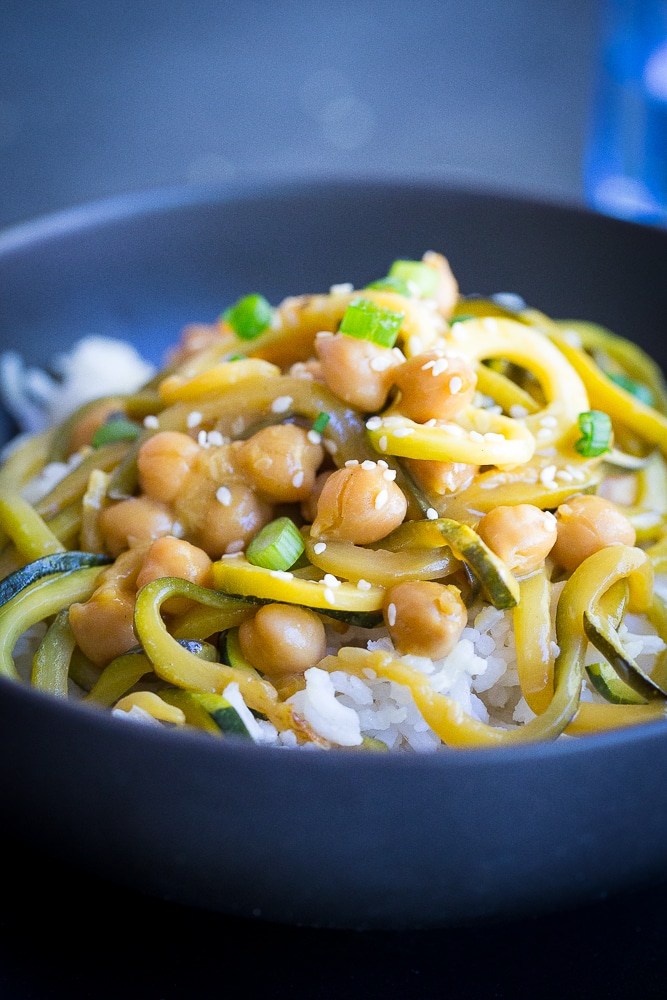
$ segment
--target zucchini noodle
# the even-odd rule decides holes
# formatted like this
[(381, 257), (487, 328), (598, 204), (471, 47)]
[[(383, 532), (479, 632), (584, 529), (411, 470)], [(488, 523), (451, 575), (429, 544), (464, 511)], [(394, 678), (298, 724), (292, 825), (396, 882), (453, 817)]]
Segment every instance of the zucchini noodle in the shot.
[(274, 307), (253, 293), (210, 324), (187, 327), (164, 368), (138, 391), (85, 402), (61, 423), (10, 448), (0, 469), (0, 675), (56, 696), (152, 725), (284, 747), (426, 750), (471, 749), (574, 737), (666, 719), (667, 700), (667, 391), (659, 367), (636, 345), (594, 323), (552, 319), (537, 309), (462, 294), (444, 256), (430, 252), (363, 289), (339, 284), (326, 293), (288, 297)]

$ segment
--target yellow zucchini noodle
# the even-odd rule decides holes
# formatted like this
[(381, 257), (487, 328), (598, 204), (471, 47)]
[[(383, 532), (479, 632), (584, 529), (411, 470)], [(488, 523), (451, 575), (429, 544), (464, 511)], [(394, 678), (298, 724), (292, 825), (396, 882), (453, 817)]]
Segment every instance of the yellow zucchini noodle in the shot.
[(228, 307), (216, 322), (186, 328), (163, 369), (136, 391), (86, 401), (60, 424), (9, 446), (0, 472), (0, 675), (130, 720), (278, 746), (438, 751), (567, 738), (664, 719), (667, 703), (667, 393), (659, 367), (637, 346), (594, 323), (552, 319), (514, 295), (464, 296), (444, 256), (430, 251), (420, 260), (395, 260), (386, 275), (364, 288), (341, 285), (271, 304), (254, 292)]

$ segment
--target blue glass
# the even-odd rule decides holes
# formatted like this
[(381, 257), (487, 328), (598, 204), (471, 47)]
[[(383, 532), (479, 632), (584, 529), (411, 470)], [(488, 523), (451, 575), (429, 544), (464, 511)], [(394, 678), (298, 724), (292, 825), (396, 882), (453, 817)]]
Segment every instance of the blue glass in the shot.
[(607, 214), (653, 224), (667, 225), (667, 0), (602, 0), (602, 26), (593, 105), (584, 165), (584, 184), (586, 201), (594, 208)]

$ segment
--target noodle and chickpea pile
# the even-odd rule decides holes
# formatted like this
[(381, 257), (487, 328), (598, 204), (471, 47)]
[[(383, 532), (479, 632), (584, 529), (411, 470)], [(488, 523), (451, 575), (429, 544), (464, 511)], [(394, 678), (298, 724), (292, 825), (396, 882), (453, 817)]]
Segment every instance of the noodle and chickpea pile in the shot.
[[(289, 297), (274, 308), (260, 294), (245, 295), (212, 324), (187, 327), (166, 368), (137, 391), (87, 402), (59, 425), (21, 441), (8, 452), (0, 476), (0, 675), (19, 680), (17, 648), (32, 635), (30, 682), (35, 688), (156, 724), (281, 745), (386, 749), (390, 742), (340, 695), (349, 688), (370, 702), (383, 684), (442, 748), (488, 747), (590, 733), (665, 718), (667, 691), (667, 614), (662, 576), (667, 568), (667, 396), (659, 369), (637, 346), (592, 323), (553, 320), (512, 296), (462, 296), (445, 257), (430, 251), (420, 260), (395, 260), (386, 276), (361, 289), (339, 284), (326, 293)], [(503, 701), (460, 698), (441, 681), (454, 662), (483, 662), (466, 637), (482, 618), (509, 625), (514, 658)], [(56, 462), (66, 473), (40, 497), (29, 487)], [(628, 639), (627, 616), (640, 623), (652, 656)]]

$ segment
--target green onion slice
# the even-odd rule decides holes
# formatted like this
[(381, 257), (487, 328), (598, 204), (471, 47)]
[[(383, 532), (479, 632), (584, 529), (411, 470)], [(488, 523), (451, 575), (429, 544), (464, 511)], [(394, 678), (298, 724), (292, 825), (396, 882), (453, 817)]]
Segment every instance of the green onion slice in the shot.
[(118, 417), (113, 417), (95, 431), (92, 440), (92, 447), (97, 448), (110, 443), (121, 441), (131, 441), (136, 439), (142, 432), (142, 428), (137, 424), (122, 416)]
[(652, 406), (654, 402), (653, 392), (647, 386), (623, 374), (618, 373), (607, 373), (610, 380), (624, 389), (639, 400), (647, 405)]
[(418, 296), (424, 298), (430, 298), (434, 296), (438, 286), (439, 276), (436, 270), (422, 261), (406, 260), (395, 260), (389, 271), (389, 278), (398, 278), (404, 281), (410, 289), (414, 289)]
[(330, 419), (330, 414), (324, 412), (320, 412), (317, 417), (313, 424), (312, 429), (314, 431), (321, 434), (324, 430)]
[(575, 444), (576, 451), (584, 457), (595, 457), (610, 451), (612, 438), (612, 425), (610, 417), (604, 412), (595, 410), (580, 413), (578, 421), (582, 436)]
[(355, 300), (348, 305), (339, 328), (340, 333), (373, 342), (381, 346), (388, 347), (394, 347), (404, 317), (403, 313), (397, 312), (384, 308), (369, 300), (361, 298)]
[(367, 289), (371, 289), (392, 291), (407, 297), (411, 297), (412, 293), (410, 285), (406, 280), (398, 276), (387, 276), (376, 280), (366, 286)]
[(304, 539), (295, 524), (289, 517), (283, 516), (272, 521), (263, 528), (253, 537), (246, 550), (246, 559), (254, 565), (271, 570), (285, 571), (290, 569), (297, 561), (303, 552), (305, 547)]
[(247, 340), (253, 339), (261, 334), (271, 323), (273, 316), (273, 309), (269, 302), (261, 294), (250, 294), (240, 299), (223, 313), (223, 318), (232, 328), (239, 338)]

